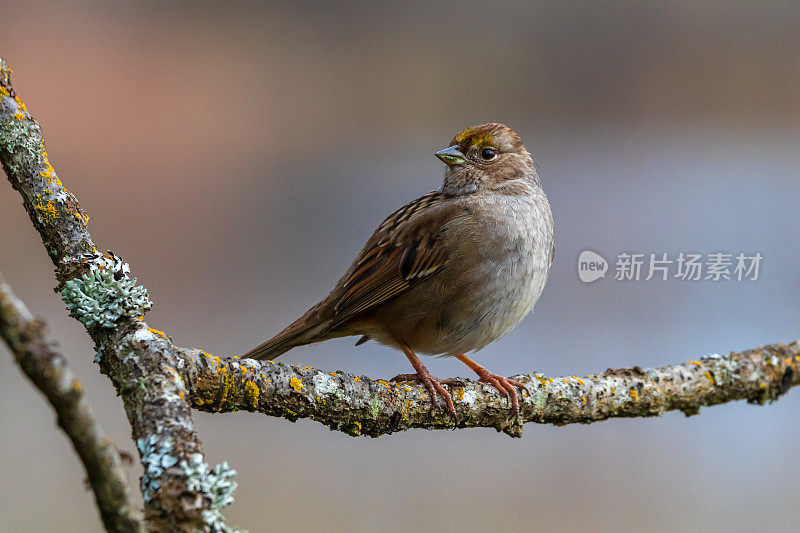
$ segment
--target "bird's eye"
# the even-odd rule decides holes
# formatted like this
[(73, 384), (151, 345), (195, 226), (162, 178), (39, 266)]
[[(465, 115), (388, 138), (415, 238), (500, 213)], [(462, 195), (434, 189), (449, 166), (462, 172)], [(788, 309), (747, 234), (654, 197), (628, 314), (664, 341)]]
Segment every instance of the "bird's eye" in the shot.
[(497, 157), (497, 151), (491, 148), (483, 148), (480, 153), (482, 159), (488, 161), (492, 160)]

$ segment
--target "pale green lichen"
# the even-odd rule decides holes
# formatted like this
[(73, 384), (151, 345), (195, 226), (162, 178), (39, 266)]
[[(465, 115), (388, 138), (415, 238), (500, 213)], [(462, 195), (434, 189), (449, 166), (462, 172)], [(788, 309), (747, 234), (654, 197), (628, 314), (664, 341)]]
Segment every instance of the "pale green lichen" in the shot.
[(187, 486), (189, 490), (202, 493), (211, 501), (211, 509), (203, 511), (203, 519), (213, 533), (238, 533), (239, 531), (227, 525), (221, 513), (222, 509), (234, 501), (234, 492), (237, 487), (237, 483), (231, 479), (237, 472), (230, 468), (226, 461), (212, 468), (205, 462), (202, 453), (191, 454), (189, 461), (182, 460), (179, 464), (187, 478)]
[(83, 323), (88, 328), (99, 327), (112, 328), (121, 316), (134, 317), (141, 316), (153, 306), (145, 288), (137, 284), (137, 278), (128, 278), (129, 266), (113, 254), (100, 256), (97, 254), (91, 263), (90, 270), (78, 278), (67, 281), (61, 295), (71, 316)]
[(137, 440), (137, 446), (140, 452), (141, 460), (144, 468), (144, 472), (141, 478), (141, 490), (144, 501), (149, 502), (152, 498), (160, 486), (159, 478), (165, 470), (177, 464), (177, 459), (170, 454), (173, 446), (169, 440), (160, 441), (156, 435), (152, 435)]
[[(12, 172), (18, 172), (22, 169), (26, 162), (34, 161), (38, 164), (41, 164), (42, 150), (43, 147), (38, 127), (30, 122), (13, 120), (10, 122), (0, 125), (0, 148), (9, 152), (10, 156), (7, 161), (7, 165)], [(11, 100), (9, 97), (3, 97), (6, 99)]]

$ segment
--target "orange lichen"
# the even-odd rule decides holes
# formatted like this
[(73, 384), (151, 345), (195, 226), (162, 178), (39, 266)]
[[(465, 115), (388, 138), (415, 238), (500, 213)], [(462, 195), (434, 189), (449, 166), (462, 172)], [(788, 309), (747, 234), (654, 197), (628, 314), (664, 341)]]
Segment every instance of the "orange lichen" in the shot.
[(222, 411), (223, 407), (226, 406), (229, 399), (235, 391), (236, 382), (233, 374), (228, 374), (224, 372), (227, 368), (223, 367), (220, 369), (224, 375), (224, 379), (221, 387), (221, 391), (218, 409), (220, 411)]
[(244, 385), (245, 401), (246, 405), (254, 410), (258, 408), (259, 404), (260, 389), (255, 383), (251, 381), (247, 381)]
[(170, 367), (167, 367), (166, 370), (170, 372), (170, 378), (173, 383), (177, 383), (180, 378), (177, 372), (174, 368)]
[(638, 391), (632, 389), (632, 390), (629, 391), (629, 396), (633, 401), (637, 401), (638, 399)]
[(709, 381), (711, 385), (715, 385), (713, 377), (710, 371), (706, 371), (704, 375)]
[(24, 120), (25, 116), (23, 113), (18, 112), (13, 115), (16, 120), (20, 121)]
[(40, 200), (39, 202), (34, 205), (34, 207), (42, 216), (43, 220), (49, 222), (60, 218), (60, 214), (53, 200), (48, 200), (44, 202)]
[(167, 337), (165, 333), (162, 331), (157, 330), (151, 327), (147, 327), (150, 332), (155, 334), (163, 338), (165, 338)]
[(201, 350), (201, 355), (206, 357), (210, 359), (218, 364), (221, 364), (221, 359), (219, 356), (215, 356), (206, 352)]
[[(55, 170), (50, 163), (47, 155), (46, 150), (42, 149), (41, 156), (42, 154), (42, 161), (48, 168), (44, 171), (40, 171), (39, 173), (48, 183), (57, 185), (63, 188), (63, 184), (60, 180), (56, 175)], [(71, 196), (72, 196), (70, 192), (65, 189), (65, 192)]]
[(698, 361), (693, 360), (689, 360), (688, 362), (697, 366), (702, 366), (702, 363)]
[(295, 377), (291, 377), (293, 378), (290, 378), (290, 387), (299, 393), (303, 386), (301, 380)]
[(357, 382), (361, 381), (359, 380), (361, 379), (357, 376), (353, 376), (353, 380)]

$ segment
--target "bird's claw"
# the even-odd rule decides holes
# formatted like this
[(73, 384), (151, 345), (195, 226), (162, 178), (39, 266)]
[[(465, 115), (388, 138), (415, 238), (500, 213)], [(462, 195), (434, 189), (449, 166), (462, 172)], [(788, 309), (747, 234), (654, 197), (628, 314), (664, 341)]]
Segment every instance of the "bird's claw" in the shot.
[(455, 421), (456, 413), (452, 397), (443, 384), (452, 384), (449, 379), (441, 380), (432, 376), (427, 371), (414, 374), (400, 374), (389, 380), (393, 382), (408, 381), (421, 381), (424, 385), (432, 399), (434, 406), (437, 402), (438, 396), (441, 395), (445, 402), (448, 410)]
[(479, 373), (479, 382), (487, 383), (496, 388), (502, 397), (509, 399), (517, 419), (519, 418), (519, 403), (518, 394), (515, 387), (521, 388), (530, 396), (530, 392), (526, 385), (520, 382), (484, 371)]

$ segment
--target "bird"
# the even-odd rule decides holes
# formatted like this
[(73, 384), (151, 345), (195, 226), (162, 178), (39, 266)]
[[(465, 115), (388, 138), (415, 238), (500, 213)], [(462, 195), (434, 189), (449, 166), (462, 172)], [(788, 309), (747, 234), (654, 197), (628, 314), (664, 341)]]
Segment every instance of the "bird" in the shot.
[(275, 336), (245, 354), (245, 358), (272, 360), (294, 347), (346, 336), (360, 336), (356, 346), (372, 340), (402, 351), (416, 372), (396, 376), (393, 381), (422, 381), (436, 407), (439, 394), (455, 419), (455, 409), (451, 394), (445, 387), (459, 381), (434, 378), (420, 359), (419, 354), (455, 357), (477, 374), (479, 381), (495, 387), (519, 417), (519, 402), (516, 387), (526, 391), (525, 384), (492, 373), (467, 356), (512, 330), (529, 314), (543, 291), (555, 253), (553, 219), (549, 203), (541, 186), (537, 166), (516, 132), (502, 123), (488, 123), (467, 128), (456, 135), (445, 148), (433, 154), (446, 165), (441, 188), (420, 197), (393, 212), (377, 228), (344, 275), (325, 298)]

